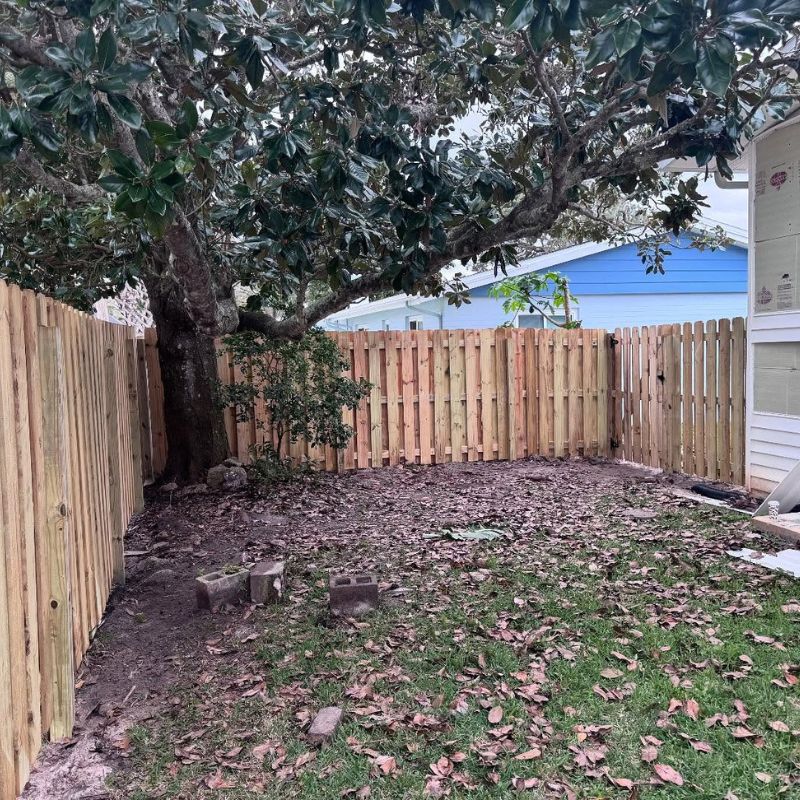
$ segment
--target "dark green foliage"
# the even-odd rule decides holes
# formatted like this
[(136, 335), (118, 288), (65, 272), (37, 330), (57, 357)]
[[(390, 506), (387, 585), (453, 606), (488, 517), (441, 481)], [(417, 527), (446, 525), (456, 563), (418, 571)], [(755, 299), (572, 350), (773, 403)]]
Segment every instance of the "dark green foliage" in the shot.
[[(222, 400), (226, 405), (235, 405), (238, 419), (243, 421), (251, 418), (254, 402), (260, 398), (270, 421), (274, 440), (256, 449), (255, 457), (266, 462), (262, 467), (270, 477), (280, 475), (285, 464), (281, 456), (283, 446), (302, 438), (312, 446), (328, 445), (338, 449), (344, 447), (353, 435), (353, 429), (342, 420), (342, 408), (355, 409), (370, 387), (364, 379), (353, 381), (342, 374), (348, 365), (335, 341), (320, 329), (312, 329), (297, 341), (269, 339), (247, 332), (226, 337), (225, 343), (234, 363), (245, 377), (241, 382), (220, 388)], [(263, 420), (257, 419), (256, 424), (263, 428)]]

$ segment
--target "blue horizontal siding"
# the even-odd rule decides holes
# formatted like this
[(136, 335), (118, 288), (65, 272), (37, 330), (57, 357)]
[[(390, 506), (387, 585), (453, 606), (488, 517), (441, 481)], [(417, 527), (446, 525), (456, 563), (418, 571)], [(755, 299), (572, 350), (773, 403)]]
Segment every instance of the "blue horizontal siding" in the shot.
[[(747, 291), (747, 249), (732, 245), (725, 249), (699, 251), (688, 246), (688, 236), (680, 240), (681, 247), (674, 246), (664, 262), (665, 274), (647, 274), (634, 244), (626, 245), (575, 260), (553, 268), (568, 277), (573, 295), (614, 294), (736, 293)], [(487, 296), (489, 287), (485, 286), (474, 290), (474, 296)]]

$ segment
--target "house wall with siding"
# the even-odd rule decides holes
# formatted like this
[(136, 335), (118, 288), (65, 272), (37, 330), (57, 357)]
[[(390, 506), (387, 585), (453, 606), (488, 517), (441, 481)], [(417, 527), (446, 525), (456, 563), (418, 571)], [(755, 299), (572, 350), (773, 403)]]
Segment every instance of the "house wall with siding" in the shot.
[[(747, 487), (756, 493), (767, 494), (779, 485), (800, 461), (800, 417), (787, 414), (758, 412), (752, 401), (756, 396), (754, 354), (757, 346), (773, 343), (795, 343), (800, 347), (800, 311), (794, 310), (754, 314), (756, 294), (761, 288), (756, 282), (756, 262), (764, 256), (764, 245), (781, 240), (800, 239), (797, 229), (799, 180), (795, 167), (800, 149), (800, 123), (791, 119), (768, 130), (756, 140), (756, 145), (750, 148), (749, 187), (750, 227), (750, 241), (754, 243), (750, 253), (750, 304), (748, 322), (747, 378), (746, 393), (747, 399), (746, 472)], [(759, 209), (760, 197), (756, 192), (756, 176), (765, 172), (769, 178), (772, 163), (784, 158), (791, 165), (787, 185), (780, 187), (780, 203), (785, 213), (765, 213)]]
[[(647, 274), (634, 245), (626, 245), (566, 262), (554, 268), (569, 279), (572, 293), (578, 298), (576, 314), (585, 327), (613, 329), (619, 327), (702, 320), (745, 315), (747, 310), (747, 250), (733, 245), (725, 249), (701, 251), (688, 247), (688, 238), (683, 238), (666, 259), (664, 274)], [(356, 315), (348, 311), (344, 316), (328, 318), (322, 325), (330, 330), (408, 330), (410, 318), (420, 316), (425, 329), (491, 328), (512, 322), (514, 316), (503, 311), (502, 302), (489, 296), (489, 284), (470, 290), (470, 302), (458, 308), (441, 299), (419, 300), (408, 298), (403, 307), (373, 310), (374, 304), (365, 304), (365, 313)]]

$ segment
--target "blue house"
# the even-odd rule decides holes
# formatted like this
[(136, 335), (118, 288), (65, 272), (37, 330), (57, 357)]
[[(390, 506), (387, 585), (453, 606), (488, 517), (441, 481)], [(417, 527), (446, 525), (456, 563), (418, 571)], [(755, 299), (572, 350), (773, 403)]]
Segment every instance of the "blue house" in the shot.
[[(617, 245), (590, 243), (575, 246), (524, 261), (508, 271), (509, 276), (556, 270), (568, 278), (571, 291), (578, 301), (574, 314), (584, 328), (614, 328), (712, 319), (747, 315), (747, 281), (748, 269), (747, 240), (744, 235), (726, 231), (731, 243), (724, 249), (702, 251), (688, 246), (690, 234), (683, 235), (664, 262), (665, 274), (647, 274), (634, 244)], [(359, 301), (322, 321), (321, 326), (329, 331), (492, 328), (506, 324), (522, 327), (551, 327), (541, 314), (509, 314), (504, 311), (502, 301), (489, 296), (490, 287), (504, 278), (490, 270), (467, 276), (464, 282), (469, 287), (471, 302), (458, 308), (447, 304), (446, 299), (401, 294), (374, 301)]]

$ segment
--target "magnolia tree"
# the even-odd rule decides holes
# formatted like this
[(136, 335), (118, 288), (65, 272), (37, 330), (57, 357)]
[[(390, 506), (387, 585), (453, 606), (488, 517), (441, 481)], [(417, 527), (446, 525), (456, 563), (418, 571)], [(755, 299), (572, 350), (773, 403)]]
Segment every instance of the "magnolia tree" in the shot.
[[(767, 116), (785, 114), (795, 95), (795, 25), (800, 16), (800, 0), (663, 0), (632, 3), (603, 0), (285, 0), (43, 0), (0, 5), (0, 152), (4, 196), (1, 239), (3, 271), (72, 300), (106, 294), (137, 278), (145, 283), (158, 332), (172, 475), (190, 478), (225, 455), (225, 432), (214, 398), (214, 336), (248, 328), (266, 337), (297, 338), (320, 320), (360, 297), (390, 291), (444, 292), (440, 269), (455, 260), (479, 259), (500, 268), (514, 257), (516, 243), (537, 240), (569, 218), (589, 220), (594, 238), (615, 233), (594, 200), (652, 208), (658, 225), (676, 232), (693, 221), (700, 197), (688, 186), (675, 187), (657, 168), (668, 159), (685, 156), (728, 174), (728, 162)], [(20, 204), (33, 208), (40, 222), (32, 229), (20, 224)], [(474, 133), (455, 135), (471, 112), (482, 120)], [(235, 285), (248, 288), (246, 307), (236, 307)]]

